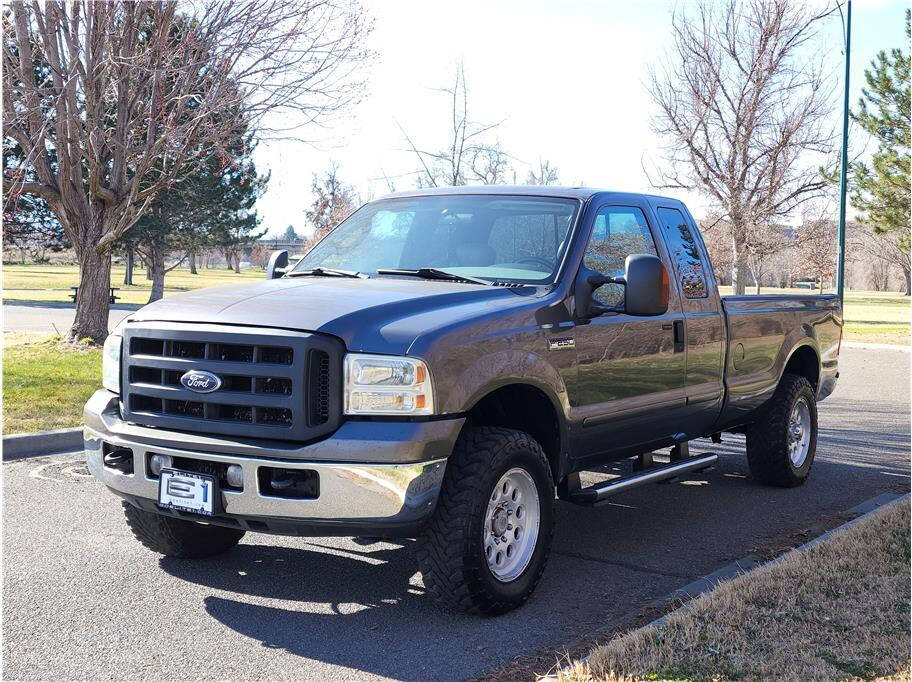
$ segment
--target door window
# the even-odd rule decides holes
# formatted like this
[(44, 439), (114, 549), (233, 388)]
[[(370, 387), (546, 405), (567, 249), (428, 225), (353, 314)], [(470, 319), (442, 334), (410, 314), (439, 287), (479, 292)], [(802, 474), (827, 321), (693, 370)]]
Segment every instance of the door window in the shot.
[(683, 215), (679, 210), (671, 208), (658, 208), (658, 215), (665, 231), (666, 240), (681, 282), (681, 287), (685, 298), (690, 299), (706, 298), (708, 294), (706, 279), (701, 257), (701, 252), (693, 231)]
[[(623, 276), (626, 257), (632, 254), (644, 254), (657, 255), (656, 247), (644, 214), (638, 207), (607, 206), (600, 209), (595, 220), (584, 260), (586, 266), (605, 275), (614, 277)], [(606, 284), (595, 291), (593, 297), (599, 303), (606, 306), (621, 306), (624, 301), (624, 286), (617, 284)]]

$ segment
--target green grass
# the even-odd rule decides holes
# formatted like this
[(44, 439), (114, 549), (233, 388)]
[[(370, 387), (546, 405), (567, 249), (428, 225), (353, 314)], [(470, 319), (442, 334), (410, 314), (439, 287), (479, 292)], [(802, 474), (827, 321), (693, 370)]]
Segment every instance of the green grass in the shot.
[[(79, 281), (78, 267), (66, 265), (3, 265), (3, 295), (5, 300), (45, 301), (52, 302), (70, 302), (71, 286), (77, 286)], [(208, 269), (200, 267), (197, 275), (190, 274), (188, 268), (176, 268), (165, 275), (165, 297), (175, 293), (215, 285), (258, 281), (264, 278), (264, 272), (258, 269), (244, 270), (240, 273), (225, 269)], [(151, 281), (146, 279), (145, 270), (139, 267), (134, 270), (134, 285), (126, 287), (122, 284), (125, 270), (123, 265), (114, 265), (112, 269), (111, 284), (121, 290), (115, 293), (120, 297), (119, 303), (147, 303), (151, 288)]]
[(101, 350), (97, 348), (74, 348), (60, 345), (59, 337), (54, 336), (44, 341), (5, 345), (3, 355), (3, 434), (9, 434), (81, 426), (83, 406), (92, 393), (101, 386)]

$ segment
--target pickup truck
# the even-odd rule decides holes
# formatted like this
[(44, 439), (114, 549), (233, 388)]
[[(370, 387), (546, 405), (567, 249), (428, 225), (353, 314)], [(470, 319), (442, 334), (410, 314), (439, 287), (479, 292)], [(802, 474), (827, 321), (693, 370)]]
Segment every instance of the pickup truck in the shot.
[(721, 296), (697, 224), (680, 200), (583, 188), (494, 186), (420, 190), (395, 194), (363, 205), (289, 269), (285, 252), (272, 254), (265, 282), (209, 288), (171, 297), (142, 308), (118, 326), (104, 344), (103, 386), (85, 406), (85, 449), (91, 473), (122, 498), (126, 521), (139, 541), (154, 552), (187, 559), (213, 556), (233, 548), (246, 532), (357, 537), (364, 543), (395, 537), (412, 538), (427, 591), (449, 608), (491, 616), (515, 608), (531, 595), (544, 569), (553, 531), (555, 500), (594, 506), (631, 487), (711, 467), (718, 455), (690, 453), (688, 442), (729, 432), (744, 433), (749, 474), (760, 484), (793, 487), (807, 480), (815, 455), (818, 403), (834, 390), (843, 323), (840, 300), (828, 295)]

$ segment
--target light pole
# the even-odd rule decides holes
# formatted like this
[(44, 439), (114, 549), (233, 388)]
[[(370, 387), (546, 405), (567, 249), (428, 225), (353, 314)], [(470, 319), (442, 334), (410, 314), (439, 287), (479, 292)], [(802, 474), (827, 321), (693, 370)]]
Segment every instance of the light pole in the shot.
[(851, 0), (847, 0), (845, 20), (845, 56), (844, 99), (841, 158), (840, 167), (840, 196), (838, 230), (837, 265), (836, 282), (837, 295), (842, 303), (844, 295), (846, 214), (846, 206), (848, 159), (847, 143), (848, 139), (849, 104), (850, 52), (851, 28)]

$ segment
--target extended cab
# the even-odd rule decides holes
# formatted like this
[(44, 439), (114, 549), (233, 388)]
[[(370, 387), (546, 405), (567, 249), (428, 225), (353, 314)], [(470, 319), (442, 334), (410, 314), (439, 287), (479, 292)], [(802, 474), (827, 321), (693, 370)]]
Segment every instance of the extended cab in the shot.
[[(759, 483), (796, 487), (808, 477), (815, 454), (818, 402), (834, 390), (842, 328), (841, 302), (832, 295), (721, 296), (698, 227), (681, 201), (655, 196), (558, 187), (462, 187), (395, 194), (366, 204), (331, 232), (291, 269), (283, 252), (273, 255), (266, 282), (206, 289), (165, 299), (139, 310), (117, 328), (104, 344), (104, 386), (85, 405), (85, 447), (91, 472), (123, 500), (127, 522), (143, 545), (162, 554), (188, 558), (212, 556), (233, 547), (247, 531), (283, 534), (418, 538), (417, 555), (427, 590), (450, 607), (489, 614), (511, 610), (529, 597), (544, 568), (552, 535), (554, 498), (585, 505), (599, 504), (621, 490), (712, 466), (716, 454), (690, 455), (688, 441), (729, 431), (745, 433), (749, 471)], [(610, 463), (622, 464), (623, 474), (584, 486), (579, 473)]]

